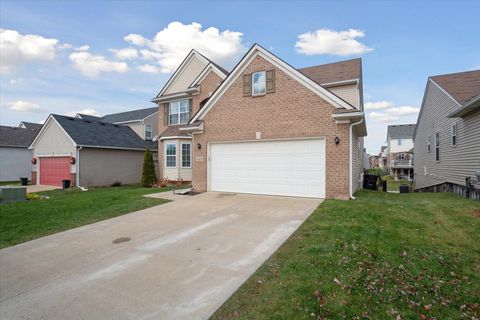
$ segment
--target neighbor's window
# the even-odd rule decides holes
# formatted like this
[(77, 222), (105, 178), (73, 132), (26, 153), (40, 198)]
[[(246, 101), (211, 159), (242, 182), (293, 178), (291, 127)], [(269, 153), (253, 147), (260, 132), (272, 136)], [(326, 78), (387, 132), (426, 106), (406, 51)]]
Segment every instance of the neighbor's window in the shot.
[(176, 144), (174, 143), (168, 143), (170, 144), (166, 144), (166, 167), (176, 167)]
[(451, 140), (452, 146), (456, 146), (457, 142), (457, 129), (456, 125), (452, 125), (451, 130)]
[(252, 74), (252, 95), (261, 95), (266, 94), (266, 74), (265, 70), (260, 72), (256, 72)]
[(429, 137), (427, 137), (427, 152), (431, 152), (431, 138)]
[(398, 155), (398, 160), (405, 160), (406, 158), (405, 154), (402, 153)]
[(191, 144), (189, 143), (183, 143), (181, 144), (182, 150), (182, 168), (190, 168), (191, 166)]
[(152, 137), (152, 125), (150, 125), (146, 124), (144, 128), (145, 129), (145, 133), (144, 135), (146, 140), (151, 139)]
[(438, 161), (440, 160), (440, 149), (439, 151), (440, 144), (439, 133), (436, 133), (435, 138), (435, 160)]
[(397, 142), (397, 143), (399, 146), (402, 145), (402, 139), (398, 139)]
[(183, 100), (179, 101), (169, 102), (169, 124), (171, 125), (180, 124), (184, 124), (188, 122), (189, 118), (189, 100)]

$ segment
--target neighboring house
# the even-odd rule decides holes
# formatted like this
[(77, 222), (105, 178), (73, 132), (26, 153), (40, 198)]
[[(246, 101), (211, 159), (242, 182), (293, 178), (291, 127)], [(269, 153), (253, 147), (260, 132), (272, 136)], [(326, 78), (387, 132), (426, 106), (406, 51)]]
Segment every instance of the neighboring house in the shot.
[[(415, 143), (415, 170), (416, 174), (415, 185), (416, 190), (425, 191), (449, 191), (468, 195), (474, 198), (480, 198), (480, 70), (428, 77), (427, 83), (414, 137)], [(467, 188), (466, 179), (470, 180), (471, 188)]]
[(390, 175), (396, 180), (401, 179), (405, 179), (412, 180), (414, 172), (413, 168), (414, 162), (414, 156), (413, 149), (414, 145), (413, 140), (413, 136), (415, 128), (415, 124), (407, 124), (403, 125), (389, 125), (387, 131), (387, 146), (386, 151), (387, 165), (390, 171)]
[(363, 153), (363, 169), (366, 170), (370, 168), (369, 154), (366, 152), (366, 148), (364, 148)]
[(82, 114), (77, 114), (76, 117), (88, 120), (94, 120), (127, 126), (128, 126), (144, 140), (155, 140), (158, 134), (158, 110), (158, 107), (148, 108), (106, 115), (102, 117)]
[(380, 156), (378, 155), (370, 155), (369, 158), (370, 168), (379, 168), (380, 158)]
[(292, 196), (347, 199), (360, 188), (363, 169), (363, 137), (367, 134), (364, 120), (361, 59), (357, 59), (307, 68), (296, 69), (258, 45), (254, 45), (229, 74), (224, 70), (197, 52), (192, 51), (153, 101), (159, 104), (161, 130), (159, 147), (161, 176), (166, 179), (180, 179), (192, 181), (194, 191), (217, 191)]
[(32, 153), (28, 148), (39, 131), (42, 125), (33, 123), (21, 122), (18, 127), (0, 126), (0, 181), (12, 181), (17, 180), (21, 177), (29, 177), (31, 165)]
[(87, 116), (73, 117), (51, 114), (30, 146), (33, 151), (33, 155), (36, 161), (32, 169), (32, 183), (59, 186), (64, 179), (71, 180), (72, 185), (81, 186), (95, 186), (108, 185), (118, 182), (125, 184), (140, 182), (145, 149), (150, 149), (156, 153), (156, 142), (149, 140), (145, 140), (129, 126), (100, 121), (95, 117)]
[(379, 154), (379, 167), (383, 169), (388, 168), (387, 161), (387, 146), (381, 146), (381, 150)]

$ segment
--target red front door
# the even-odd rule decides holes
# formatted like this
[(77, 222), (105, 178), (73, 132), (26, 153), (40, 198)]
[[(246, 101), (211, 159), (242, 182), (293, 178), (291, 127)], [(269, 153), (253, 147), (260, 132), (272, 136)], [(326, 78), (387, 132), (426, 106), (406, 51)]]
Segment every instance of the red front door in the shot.
[(61, 186), (62, 180), (66, 179), (70, 179), (70, 157), (40, 157), (40, 184), (44, 185)]

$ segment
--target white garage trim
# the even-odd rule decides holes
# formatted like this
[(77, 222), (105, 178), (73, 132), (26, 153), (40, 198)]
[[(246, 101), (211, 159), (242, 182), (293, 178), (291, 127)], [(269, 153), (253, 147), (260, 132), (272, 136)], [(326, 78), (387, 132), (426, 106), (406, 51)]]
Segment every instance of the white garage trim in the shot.
[[(273, 195), (320, 198), (324, 198), (326, 191), (326, 141), (324, 137), (309, 137), (304, 138), (251, 140), (231, 141), (219, 141), (207, 143), (207, 190), (216, 191)], [(260, 144), (264, 144), (261, 148), (270, 148), (270, 152), (260, 153), (255, 159), (266, 161), (274, 159), (272, 165), (278, 166), (278, 173), (274, 169), (269, 173), (268, 169), (264, 171), (260, 168), (266, 168), (265, 164), (250, 162), (251, 166), (244, 166), (245, 162), (238, 160), (238, 171), (249, 179), (259, 179), (254, 182), (248, 182), (248, 189), (245, 181), (237, 183), (228, 181), (228, 175), (234, 171), (227, 169), (230, 162), (230, 169), (237, 166), (236, 158), (242, 155), (244, 151), (238, 149), (248, 145), (256, 149)], [(265, 174), (266, 181), (262, 184), (262, 178), (254, 175), (248, 175), (250, 171), (256, 169)], [(307, 164), (312, 168), (309, 173), (302, 169), (305, 160), (312, 160), (308, 157), (313, 157), (315, 162)], [(222, 178), (221, 171), (218, 166), (224, 164), (227, 168), (222, 170), (227, 175)], [(272, 179), (280, 179), (283, 183), (272, 183)], [(302, 161), (302, 166), (297, 165), (301, 162), (289, 162), (295, 159)], [(218, 155), (224, 156), (224, 163), (220, 162)], [(284, 167), (291, 169), (289, 173), (285, 173)], [(284, 174), (285, 181), (276, 174)], [(278, 156), (271, 157), (278, 149)], [(294, 142), (305, 142), (308, 144), (295, 144)], [(220, 149), (221, 145), (225, 146), (226, 150)], [(299, 149), (298, 153), (290, 149)], [(232, 149), (233, 144), (239, 146)], [(280, 142), (276, 145), (271, 142)], [(213, 160), (211, 155), (216, 156)], [(283, 144), (281, 142), (292, 142)], [(231, 158), (228, 157), (230, 151)]]

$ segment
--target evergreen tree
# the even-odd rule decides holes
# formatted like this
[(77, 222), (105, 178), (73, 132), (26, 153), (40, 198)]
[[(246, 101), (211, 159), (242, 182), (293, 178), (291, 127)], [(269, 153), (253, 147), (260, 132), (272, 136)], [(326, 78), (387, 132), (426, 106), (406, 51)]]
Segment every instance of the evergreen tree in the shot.
[(153, 160), (153, 156), (149, 149), (148, 148), (145, 152), (143, 166), (141, 182), (141, 186), (144, 187), (152, 187), (152, 186), (157, 180), (155, 169), (155, 166)]

